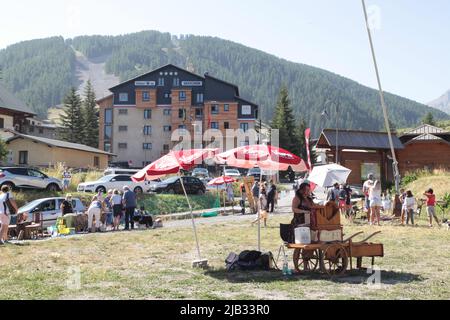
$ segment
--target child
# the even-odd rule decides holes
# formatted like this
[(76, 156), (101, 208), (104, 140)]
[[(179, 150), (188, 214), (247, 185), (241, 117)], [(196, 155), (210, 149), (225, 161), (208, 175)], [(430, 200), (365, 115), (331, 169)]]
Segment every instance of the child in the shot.
[(401, 213), (401, 224), (404, 225), (405, 223), (406, 208), (405, 205), (406, 194), (404, 189), (400, 189), (400, 200), (402, 204)]
[(406, 223), (408, 226), (410, 219), (411, 221), (411, 223), (414, 227), (414, 209), (416, 202), (414, 197), (411, 191), (408, 190), (406, 193), (406, 197), (404, 203), (404, 207), (406, 207), (406, 213), (407, 217), (406, 219)]
[(385, 215), (390, 213), (391, 207), (391, 197), (389, 193), (386, 193), (386, 195), (383, 194), (382, 201), (383, 210)]
[(432, 227), (433, 219), (434, 218), (439, 227), (440, 223), (435, 211), (436, 199), (433, 189), (429, 188), (424, 194), (427, 198), (426, 202), (427, 208), (427, 212), (429, 219), (429, 227)]

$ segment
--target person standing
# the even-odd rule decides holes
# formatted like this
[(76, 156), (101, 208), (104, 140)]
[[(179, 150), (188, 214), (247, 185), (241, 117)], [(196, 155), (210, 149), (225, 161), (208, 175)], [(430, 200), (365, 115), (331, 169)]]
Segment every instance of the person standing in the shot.
[(227, 198), (228, 202), (230, 202), (234, 203), (234, 195), (233, 184), (231, 183), (227, 183), (226, 186)]
[(113, 222), (113, 231), (118, 231), (119, 229), (120, 221), (122, 217), (122, 212), (123, 206), (122, 201), (122, 197), (119, 192), (119, 190), (115, 189), (112, 196), (111, 200), (113, 212), (114, 221)]
[(62, 174), (63, 186), (63, 191), (69, 190), (68, 189), (70, 185), (71, 179), (72, 177), (70, 172), (68, 168), (65, 166)]
[(251, 191), (252, 191), (254, 206), (255, 206), (254, 211), (254, 213), (258, 213), (259, 208), (258, 204), (260, 185), (259, 181), (255, 181), (254, 183)]
[(414, 211), (416, 202), (414, 197), (411, 191), (408, 190), (406, 193), (406, 197), (404, 201), (404, 205), (406, 208), (406, 223), (408, 226), (410, 220), (411, 222), (411, 223), (414, 227)]
[(10, 190), (8, 186), (5, 185), (1, 187), (0, 200), (0, 221), (1, 225), (0, 232), (0, 245), (4, 245), (8, 240), (8, 231), (12, 213), (8, 205), (8, 201), (12, 208), (16, 213), (18, 209), (16, 202), (10, 192)]
[(136, 208), (137, 204), (136, 203), (136, 195), (128, 186), (124, 186), (123, 188), (124, 192), (122, 200), (125, 208), (125, 230), (130, 230), (130, 223), (131, 225), (131, 230), (134, 230), (134, 212)]
[(400, 189), (400, 200), (402, 204), (401, 213), (401, 224), (404, 225), (405, 223), (405, 218), (407, 214), (407, 209), (405, 203), (406, 203), (405, 200), (407, 195), (404, 189)]
[(427, 198), (426, 202), (427, 208), (427, 213), (429, 220), (429, 227), (432, 227), (433, 219), (434, 218), (439, 227), (440, 226), (440, 222), (436, 214), (435, 205), (436, 207), (436, 198), (433, 189), (429, 188), (424, 194)]
[(60, 208), (62, 215), (63, 216), (74, 213), (74, 211), (72, 201), (72, 195), (70, 194), (66, 194), (65, 200), (61, 203)]
[(275, 201), (278, 195), (277, 194), (277, 190), (276, 186), (273, 181), (272, 179), (270, 182), (270, 184), (269, 191), (267, 195), (267, 199), (268, 203), (267, 206), (269, 211), (270, 209), (270, 213), (274, 213)]
[(377, 179), (369, 189), (369, 198), (370, 204), (371, 218), (369, 224), (372, 225), (372, 224), (380, 226), (380, 212), (382, 203), (381, 202), (381, 184)]
[(106, 228), (113, 225), (113, 202), (112, 204), (113, 191), (114, 190), (110, 189), (107, 194), (103, 202), (104, 204), (104, 208), (106, 212), (106, 223), (105, 221)]
[[(100, 230), (100, 220), (102, 208), (102, 203), (98, 198), (97, 196), (94, 196), (90, 205), (88, 209), (88, 228), (89, 232), (99, 232)], [(95, 217), (95, 229), (93, 226), (93, 220)]]
[(253, 225), (260, 220), (264, 220), (264, 227), (267, 227), (268, 209), (268, 203), (266, 189), (264, 185), (261, 188), (260, 194), (258, 198), (258, 205), (260, 212), (259, 217), (258, 217), (252, 222), (252, 226)]
[(371, 216), (371, 212), (369, 196), (369, 189), (373, 186), (374, 182), (374, 177), (373, 173), (369, 173), (368, 176), (368, 180), (364, 182), (363, 186), (363, 190), (362, 190), (365, 197), (364, 200), (364, 209), (366, 210), (367, 214), (367, 219), (370, 223)]
[(328, 191), (327, 198), (327, 202), (330, 201), (334, 201), (338, 207), (339, 205), (339, 194), (340, 190), (339, 187), (339, 183), (335, 183), (332, 188)]
[(247, 199), (247, 196), (245, 184), (245, 179), (240, 185), (241, 199), (240, 204), (242, 209), (241, 210), (242, 215), (246, 214), (245, 213), (245, 203)]

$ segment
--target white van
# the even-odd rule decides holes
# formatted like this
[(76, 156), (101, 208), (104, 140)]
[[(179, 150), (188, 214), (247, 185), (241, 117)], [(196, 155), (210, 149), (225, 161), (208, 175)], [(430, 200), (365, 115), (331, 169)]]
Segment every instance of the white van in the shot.
[(133, 175), (140, 171), (141, 170), (131, 169), (112, 168), (107, 168), (103, 173), (104, 176), (115, 175), (119, 174), (126, 175)]

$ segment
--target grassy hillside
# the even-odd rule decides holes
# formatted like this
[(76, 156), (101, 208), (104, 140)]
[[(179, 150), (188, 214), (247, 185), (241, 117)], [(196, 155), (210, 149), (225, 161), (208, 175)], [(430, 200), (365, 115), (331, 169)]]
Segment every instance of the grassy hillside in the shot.
[(450, 194), (450, 172), (446, 171), (437, 171), (437, 170), (431, 173), (425, 172), (419, 172), (409, 175), (412, 176), (416, 176), (417, 180), (410, 183), (405, 186), (405, 189), (412, 191), (416, 198), (420, 198), (420, 197), (427, 189), (432, 188), (437, 198), (441, 200), (447, 193)]
[[(212, 37), (189, 36), (175, 37), (170, 34), (153, 31), (146, 31), (137, 33), (119, 36), (84, 36), (71, 39), (53, 38), (22, 43), (12, 46), (0, 51), (0, 65), (4, 70), (4, 80), (8, 87), (31, 104), (36, 110), (42, 111), (48, 106), (58, 104), (70, 85), (75, 83), (74, 55), (71, 46), (91, 59), (101, 56), (107, 56), (106, 71), (114, 74), (122, 80), (128, 79), (168, 63), (172, 63), (184, 68), (191, 67), (199, 74), (207, 73), (236, 84), (240, 87), (241, 95), (259, 104), (264, 122), (271, 119), (279, 90), (283, 84), (288, 87), (296, 117), (305, 119), (316, 134), (325, 127), (335, 127), (335, 115), (329, 106), (330, 120), (320, 117), (327, 101), (338, 101), (340, 105), (340, 126), (344, 128), (378, 130), (384, 128), (378, 93), (351, 80), (321, 69), (281, 59), (269, 54), (229, 41)], [(449, 115), (410, 100), (391, 94), (386, 94), (386, 101), (389, 107), (391, 122), (397, 127), (414, 127), (420, 120), (428, 111), (432, 111), (436, 119), (449, 119)], [(37, 97), (35, 93), (41, 90), (52, 93)], [(38, 47), (36, 58), (30, 58), (30, 52)], [(59, 78), (55, 79), (55, 73)]]

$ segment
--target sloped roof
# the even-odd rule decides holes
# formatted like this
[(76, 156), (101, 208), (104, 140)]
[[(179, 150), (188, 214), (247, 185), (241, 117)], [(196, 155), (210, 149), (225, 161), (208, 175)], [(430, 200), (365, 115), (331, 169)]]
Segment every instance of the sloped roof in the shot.
[(25, 113), (32, 115), (36, 115), (35, 114), (27, 105), (17, 98), (3, 86), (0, 83), (0, 108), (3, 108), (18, 112)]
[(412, 139), (405, 143), (405, 145), (407, 145), (416, 142), (436, 142), (436, 141), (440, 142), (444, 142), (448, 144), (450, 144), (450, 142), (446, 141), (446, 140), (438, 136), (430, 134), (426, 133), (428, 134), (423, 134), (416, 137)]
[(441, 133), (445, 133), (446, 131), (441, 128), (427, 124), (424, 124), (410, 131), (405, 133), (405, 135), (425, 134)]
[(50, 146), (62, 148), (78, 150), (88, 152), (100, 154), (110, 155), (114, 155), (114, 154), (106, 152), (102, 150), (84, 145), (58, 140), (45, 138), (22, 134), (11, 130), (6, 130), (14, 134), (14, 136), (6, 141), (8, 143), (12, 141), (20, 138), (27, 139), (49, 145)]
[[(384, 132), (359, 131), (353, 130), (339, 130), (338, 135), (336, 139), (336, 129), (325, 129), (320, 136), (317, 146), (322, 148), (325, 147), (336, 147), (336, 140), (338, 141), (338, 148), (357, 149), (390, 149), (388, 133)], [(392, 134), (394, 149), (402, 149), (404, 148), (402, 143), (395, 134)]]

